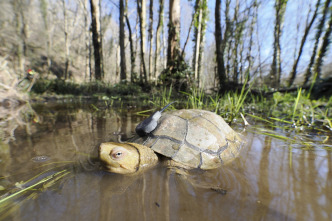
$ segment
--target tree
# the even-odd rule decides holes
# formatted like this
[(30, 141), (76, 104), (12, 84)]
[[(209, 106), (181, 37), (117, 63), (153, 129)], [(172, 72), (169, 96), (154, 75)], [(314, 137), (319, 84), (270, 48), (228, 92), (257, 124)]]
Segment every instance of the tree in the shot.
[(194, 40), (195, 44), (194, 48), (193, 65), (194, 74), (195, 80), (199, 88), (200, 86), (200, 80), (201, 64), (203, 53), (203, 41), (205, 33), (206, 26), (207, 12), (207, 1), (205, 0), (196, 0), (195, 7), (194, 21), (195, 26), (194, 31)]
[(51, 65), (50, 53), (51, 49), (51, 42), (49, 26), (48, 17), (48, 1), (44, 0), (40, 0), (40, 9), (42, 16), (47, 39), (46, 40), (46, 46), (45, 44), (46, 50), (47, 70), (47, 74), (49, 74)]
[(27, 22), (25, 11), (24, 9), (29, 7), (28, 3), (24, 0), (13, 0), (12, 3), (15, 15), (16, 31), (16, 35), (17, 33), (18, 40), (15, 46), (16, 46), (16, 52), (18, 59), (18, 71), (20, 74), (20, 76), (24, 74), (25, 59), (27, 52), (27, 41), (29, 29), (29, 26)]
[(92, 29), (92, 36), (94, 51), (95, 71), (95, 79), (98, 80), (103, 80), (103, 74), (102, 53), (102, 49), (100, 31), (101, 30), (100, 25), (100, 19), (99, 21), (100, 15), (99, 0), (90, 0), (91, 11), (91, 15), (92, 25), (91, 23)]
[(297, 67), (302, 54), (304, 45), (308, 36), (310, 30), (317, 16), (319, 7), (320, 5), (320, 0), (317, 0), (316, 7), (316, 8), (312, 17), (310, 21), (306, 26), (305, 29), (301, 42), (297, 57), (293, 65), (288, 84), (289, 88), (292, 85), (295, 79), (297, 71)]
[(303, 86), (305, 86), (309, 80), (312, 74), (312, 67), (313, 67), (316, 56), (319, 43), (321, 35), (322, 35), (324, 29), (325, 19), (326, 21), (326, 16), (328, 12), (329, 8), (329, 3), (330, 5), (331, 0), (326, 0), (324, 5), (323, 10), (322, 16), (317, 27), (317, 29), (315, 37), (315, 42), (311, 58), (309, 63), (305, 74), (305, 78), (303, 84)]
[(230, 65), (231, 57), (232, 42), (233, 34), (233, 22), (231, 21), (230, 12), (230, 8), (231, 0), (226, 0), (225, 11), (225, 17), (224, 19), (226, 24), (225, 25), (225, 29), (224, 36), (222, 44), (222, 51), (226, 51), (227, 49), (227, 55), (225, 71), (227, 79), (228, 81), (230, 77), (230, 71), (231, 63)]
[(87, 6), (88, 4), (88, 0), (81, 0), (80, 3), (83, 10), (84, 24), (84, 36), (85, 48), (84, 52), (85, 56), (84, 58), (85, 62), (84, 79), (85, 82), (87, 80), (87, 76), (90, 76), (90, 82), (91, 80), (91, 54), (90, 35), (90, 26), (88, 23), (88, 10)]
[(154, 74), (152, 74), (152, 68), (153, 64), (152, 59), (153, 39), (153, 0), (150, 0), (149, 13), (149, 21), (148, 36), (148, 40), (150, 45), (149, 46), (149, 79), (151, 80)]
[(289, 0), (275, 0), (275, 6), (274, 4), (275, 12), (275, 20), (274, 33), (273, 54), (273, 60), (271, 66), (270, 77), (272, 82), (272, 86), (276, 88), (278, 88), (280, 84), (281, 72), (281, 46), (280, 41), (282, 33), (284, 16), (286, 8), (287, 2)]
[(156, 80), (157, 78), (157, 68), (159, 67), (160, 59), (161, 47), (160, 45), (161, 31), (163, 27), (164, 8), (164, 0), (159, 0), (159, 8), (158, 15), (159, 13), (158, 19), (158, 23), (156, 33), (156, 39), (155, 56), (155, 60), (154, 73)]
[(141, 83), (147, 83), (147, 74), (145, 60), (145, 55), (146, 43), (145, 38), (146, 22), (146, 1), (144, 0), (137, 0), (137, 6), (139, 18), (140, 28), (140, 53), (141, 51), (140, 55), (141, 59), (140, 78)]
[(126, 0), (125, 14), (126, 22), (128, 28), (129, 36), (130, 51), (131, 69), (131, 81), (132, 83), (136, 81), (137, 77), (135, 71), (135, 65), (136, 51), (134, 49), (134, 44), (133, 40), (132, 31), (128, 16), (127, 12), (128, 4), (128, 0)]
[[(251, 7), (249, 8), (248, 13), (248, 17), (251, 18), (249, 33), (249, 46), (246, 57), (246, 60), (248, 64), (247, 70), (246, 71), (242, 73), (243, 79), (243, 81), (246, 77), (249, 82), (250, 78), (250, 70), (251, 72), (253, 62), (252, 61), (252, 49), (253, 45), (254, 29), (255, 25), (257, 22), (257, 18), (258, 12), (257, 14), (258, 8), (258, 2), (259, 1), (255, 0), (252, 5), (253, 9), (251, 11)], [(259, 44), (258, 46), (258, 51), (259, 49)], [(250, 12), (253, 11), (252, 14)]]
[(64, 18), (63, 17), (64, 23), (64, 30), (65, 52), (65, 64), (64, 77), (65, 81), (69, 76), (68, 77), (69, 67), (69, 58), (70, 52), (69, 47), (68, 32), (68, 28), (67, 19), (68, 21), (67, 14), (66, 1), (64, 0), (62, 0), (63, 12), (63, 14)]
[(181, 59), (180, 56), (180, 37), (179, 39), (180, 31), (180, 0), (170, 0), (169, 3), (169, 22), (168, 39), (167, 60), (167, 67), (170, 71), (171, 70), (175, 67), (175, 63), (180, 61), (177, 59)]
[(236, 85), (238, 82), (238, 78), (239, 72), (238, 68), (239, 64), (238, 57), (238, 50), (241, 45), (240, 46), (241, 37), (242, 39), (243, 27), (243, 23), (239, 18), (239, 9), (240, 5), (239, 4), (239, 0), (236, 0), (236, 3), (234, 11), (233, 20), (233, 24), (235, 24), (233, 37), (234, 37), (233, 41), (231, 42), (234, 42), (232, 53), (233, 71), (233, 81)]
[(224, 61), (224, 49), (222, 45), (223, 43), (221, 25), (221, 13), (220, 15), (221, 7), (221, 0), (216, 0), (215, 13), (215, 31), (216, 51), (217, 70), (217, 74), (219, 83), (219, 90), (224, 90), (226, 82), (225, 66)]
[(119, 21), (120, 29), (119, 33), (120, 51), (120, 79), (121, 81), (125, 81), (127, 80), (126, 75), (126, 64), (125, 45), (125, 29), (124, 31), (125, 21), (124, 23), (125, 15), (124, 0), (120, 0), (120, 5), (119, 9), (120, 9)]
[(316, 62), (315, 60), (314, 73), (318, 74), (317, 75), (317, 78), (320, 79), (321, 77), (321, 68), (323, 63), (323, 59), (325, 56), (329, 46), (330, 42), (330, 37), (332, 30), (332, 11), (330, 8), (330, 15), (329, 22), (324, 35), (322, 44), (321, 45), (318, 52)]

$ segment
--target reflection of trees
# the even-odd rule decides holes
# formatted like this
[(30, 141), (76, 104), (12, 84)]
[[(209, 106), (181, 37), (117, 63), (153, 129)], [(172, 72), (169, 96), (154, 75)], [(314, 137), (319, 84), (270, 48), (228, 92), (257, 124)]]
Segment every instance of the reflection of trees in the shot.
[[(327, 165), (328, 165), (327, 170), (327, 175), (325, 185), (326, 186), (322, 188), (326, 191), (324, 192), (329, 192), (326, 190), (330, 190), (331, 191), (332, 187), (332, 151), (327, 151), (327, 155), (328, 155), (327, 159), (329, 159)], [(329, 199), (327, 199), (326, 206), (326, 208), (332, 208), (332, 198), (331, 193), (330, 191)]]
[(6, 179), (5, 179), (9, 174), (9, 172), (7, 170), (7, 165), (11, 163), (10, 150), (9, 145), (4, 143), (1, 143), (0, 141), (0, 177), (2, 177), (2, 179), (0, 179), (0, 191), (5, 188), (11, 183)]
[(31, 119), (37, 120), (38, 118), (34, 111), (28, 103), (27, 104), (13, 107), (11, 108), (7, 108), (3, 106), (0, 106), (0, 140), (5, 143), (7, 143), (12, 140), (15, 140), (14, 133), (16, 129), (20, 126), (26, 126), (27, 130), (29, 129), (29, 126)]
[(298, 158), (293, 170), (296, 181), (294, 180), (292, 184), (293, 186), (292, 192), (294, 193), (294, 198), (295, 202), (294, 204), (295, 214), (298, 216), (297, 219), (301, 219), (305, 217), (311, 217), (308, 219), (315, 220), (326, 220), (326, 215), (324, 211), (329, 211), (331, 207), (331, 174), (330, 170), (331, 160), (331, 154), (328, 150), (325, 157), (320, 156), (320, 154), (303, 151), (297, 158)]
[(264, 142), (264, 148), (262, 149), (260, 161), (259, 166), (259, 172), (258, 176), (259, 176), (257, 185), (259, 186), (258, 199), (263, 202), (259, 202), (264, 206), (260, 207), (260, 208), (257, 212), (261, 214), (261, 217), (265, 217), (266, 218), (269, 212), (269, 206), (271, 202), (272, 197), (271, 196), (270, 190), (269, 175), (270, 177), (269, 170), (269, 161), (265, 159), (269, 158), (270, 153), (271, 149), (271, 137), (267, 136), (266, 135)]
[[(21, 125), (28, 125), (28, 116), (34, 115), (34, 112), (30, 106), (28, 99), (29, 98), (27, 93), (31, 88), (36, 78), (37, 74), (31, 73), (34, 72), (30, 70), (31, 74), (27, 73), (25, 77), (19, 81), (19, 76), (7, 67), (7, 63), (4, 59), (0, 57), (0, 120), (0, 140), (3, 142), (8, 143), (9, 141), (14, 139), (14, 132), (17, 127)], [(20, 87), (25, 84), (24, 88)], [(20, 85), (18, 84), (23, 83)]]

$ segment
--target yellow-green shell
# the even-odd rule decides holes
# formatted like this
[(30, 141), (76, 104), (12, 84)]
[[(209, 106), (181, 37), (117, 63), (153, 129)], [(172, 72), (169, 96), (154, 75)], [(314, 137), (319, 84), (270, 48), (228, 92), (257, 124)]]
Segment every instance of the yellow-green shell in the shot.
[(144, 138), (140, 138), (135, 141), (151, 148), (156, 152), (162, 155), (169, 157), (175, 161), (194, 168), (209, 169), (217, 168), (222, 164), (233, 160), (239, 153), (240, 148), (243, 143), (238, 134), (218, 115), (208, 111), (192, 109), (190, 110), (184, 109), (164, 113), (160, 119), (159, 119), (157, 128), (148, 136)]

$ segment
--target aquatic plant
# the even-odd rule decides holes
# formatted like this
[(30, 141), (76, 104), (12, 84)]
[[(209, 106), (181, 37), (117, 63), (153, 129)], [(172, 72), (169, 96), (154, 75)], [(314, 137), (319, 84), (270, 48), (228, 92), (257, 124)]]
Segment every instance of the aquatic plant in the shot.
[[(65, 177), (69, 175), (72, 172), (68, 169), (63, 169), (61, 170), (48, 170), (44, 171), (36, 176), (26, 181), (17, 183), (1, 196), (0, 197), (0, 212), (1, 214), (0, 219), (3, 219), (14, 211), (20, 208), (23, 203), (28, 200), (37, 197), (37, 194), (53, 186)], [(19, 199), (18, 201), (15, 199)]]

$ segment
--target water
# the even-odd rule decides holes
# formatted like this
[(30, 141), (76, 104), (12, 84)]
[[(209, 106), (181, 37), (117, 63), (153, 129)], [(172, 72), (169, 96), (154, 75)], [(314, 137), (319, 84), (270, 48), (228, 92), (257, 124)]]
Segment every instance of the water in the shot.
[[(51, 168), (43, 177), (66, 168), (69, 173), (51, 185), (28, 191), (24, 195), (12, 199), (5, 209), (0, 209), (0, 218), (4, 220), (194, 220), (332, 220), (332, 152), (324, 149), (324, 145), (313, 150), (305, 150), (292, 147), (285, 141), (255, 133), (253, 128), (242, 133), (247, 142), (239, 157), (230, 164), (218, 169), (204, 172), (197, 170), (191, 171), (186, 175), (159, 165), (138, 176), (123, 176), (100, 171), (93, 161), (87, 155), (96, 155), (96, 147), (103, 141), (117, 141), (119, 135), (124, 139), (130, 137), (135, 127), (143, 118), (129, 108), (101, 110), (97, 111), (88, 105), (54, 104), (52, 105), (33, 105), (39, 118), (31, 117), (31, 122), (17, 127), (9, 144), (2, 144), (0, 155), (0, 175), (6, 177), (0, 180), (0, 185), (8, 190), (18, 182), (27, 180)], [(328, 136), (327, 132), (314, 135), (313, 139), (320, 140), (320, 136)], [(241, 125), (231, 125), (234, 129), (241, 132), (243, 129)], [(331, 145), (331, 138), (325, 142), (326, 147)]]

